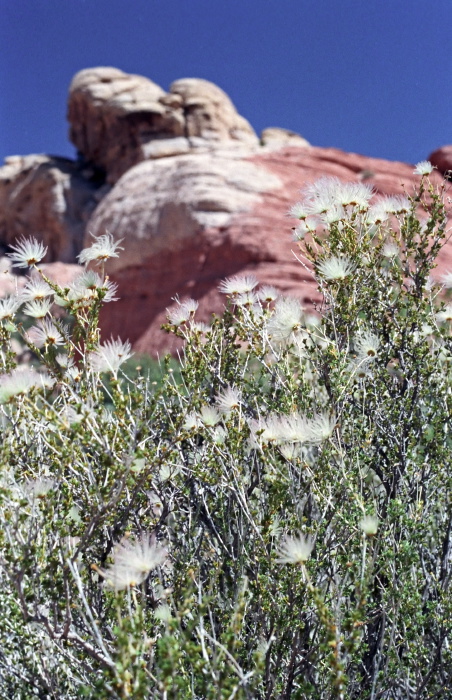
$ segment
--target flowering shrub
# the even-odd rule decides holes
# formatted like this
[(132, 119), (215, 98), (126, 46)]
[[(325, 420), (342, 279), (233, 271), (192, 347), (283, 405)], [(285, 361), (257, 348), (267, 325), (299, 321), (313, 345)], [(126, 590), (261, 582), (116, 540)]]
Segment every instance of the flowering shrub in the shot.
[[(308, 698), (393, 699), (450, 698), (452, 693), (451, 502), (451, 305), (439, 299), (440, 290), (451, 286), (451, 272), (440, 286), (429, 277), (446, 236), (443, 197), (428, 181), (429, 164), (418, 165), (419, 190), (408, 198), (392, 197), (371, 202), (372, 192), (365, 184), (323, 179), (309, 187), (293, 210), (301, 263), (312, 269), (324, 299), (319, 315), (308, 314), (296, 299), (283, 297), (251, 276), (237, 276), (222, 282), (226, 311), (209, 326), (196, 321), (197, 303), (187, 299), (170, 312), (167, 330), (185, 340), (179, 380), (170, 370), (159, 384), (136, 372), (133, 379), (122, 371), (132, 347), (120, 338), (99, 343), (98, 314), (102, 303), (114, 301), (116, 289), (102, 273), (105, 260), (118, 255), (118, 243), (104, 235), (79, 256), (80, 261), (99, 266), (99, 272), (85, 269), (67, 289), (53, 284), (37, 267), (46, 250), (39, 242), (22, 240), (10, 253), (14, 264), (33, 268), (23, 294), (0, 301), (1, 365), (0, 383), (1, 429), (0, 536), (1, 606), (0, 686), (3, 698), (269, 699)], [(33, 353), (29, 367), (16, 366), (17, 338)]]

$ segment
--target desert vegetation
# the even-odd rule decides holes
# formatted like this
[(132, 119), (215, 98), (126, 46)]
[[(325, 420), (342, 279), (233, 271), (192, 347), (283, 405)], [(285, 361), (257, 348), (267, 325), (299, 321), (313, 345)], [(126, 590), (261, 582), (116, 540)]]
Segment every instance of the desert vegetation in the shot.
[[(37, 240), (20, 240), (9, 253), (14, 264), (31, 270), (24, 293), (0, 300), (1, 343), (0, 406), (1, 611), (0, 686), (4, 698), (254, 699), (417, 700), (452, 696), (451, 499), (452, 305), (448, 300), (452, 272), (439, 282), (430, 276), (446, 236), (445, 193), (429, 183), (430, 164), (418, 164), (419, 188), (405, 197), (375, 198), (367, 185), (324, 178), (307, 187), (292, 211), (298, 260), (312, 270), (323, 296), (323, 305), (313, 313), (249, 275), (229, 278), (222, 283), (226, 311), (207, 325), (196, 320), (197, 301), (183, 299), (169, 315), (167, 330), (185, 340), (179, 371), (163, 360), (161, 380), (138, 367), (124, 372), (133, 350), (125, 338), (100, 341), (98, 317), (102, 303), (113, 303), (117, 291), (104, 272), (104, 262), (120, 253), (121, 243), (104, 234), (80, 254), (80, 277), (64, 290), (46, 278), (38, 266), (46, 250)], [(33, 357), (25, 367), (17, 364), (15, 349), (20, 342)]]

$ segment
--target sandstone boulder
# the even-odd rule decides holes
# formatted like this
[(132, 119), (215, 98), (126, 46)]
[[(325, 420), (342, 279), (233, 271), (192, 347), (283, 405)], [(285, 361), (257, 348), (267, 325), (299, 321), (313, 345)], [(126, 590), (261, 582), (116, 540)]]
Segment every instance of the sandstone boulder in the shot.
[(113, 182), (130, 167), (144, 158), (143, 146), (154, 139), (170, 139), (184, 136), (184, 121), (182, 108), (175, 104), (165, 105), (162, 101), (166, 94), (164, 90), (147, 78), (136, 75), (129, 75), (115, 68), (101, 67), (83, 70), (76, 74), (70, 85), (67, 114), (70, 125), (69, 137), (86, 162), (105, 172), (109, 181)]
[[(367, 157), (330, 148), (315, 148), (299, 135), (284, 129), (272, 128), (263, 131), (260, 142), (248, 122), (238, 114), (229, 98), (220, 88), (202, 79), (181, 79), (172, 84), (168, 93), (149, 79), (106, 67), (80, 71), (71, 82), (68, 109), (71, 139), (81, 154), (78, 162), (47, 156), (11, 157), (0, 171), (0, 254), (21, 235), (37, 237), (49, 247), (47, 261), (57, 261), (54, 272), (62, 282), (78, 272), (72, 264), (81, 248), (91, 244), (93, 235), (111, 234), (116, 240), (123, 239), (124, 252), (107, 265), (107, 272), (118, 285), (120, 301), (106, 306), (101, 318), (103, 338), (112, 335), (130, 339), (136, 350), (153, 354), (176, 347), (173, 338), (160, 331), (166, 308), (189, 295), (200, 301), (199, 320), (205, 320), (223, 308), (224, 299), (217, 290), (223, 278), (239, 273), (254, 273), (263, 284), (273, 284), (283, 293), (298, 296), (308, 308), (320, 301), (309, 269), (300, 263), (292, 236), (293, 222), (285, 214), (298, 199), (301, 187), (328, 174), (345, 181), (367, 181), (378, 194), (411, 194), (419, 181), (411, 165)], [(20, 287), (22, 278), (3, 264), (0, 268), (0, 295)], [(443, 183), (440, 173), (450, 168), (449, 146), (430, 156), (437, 169), (431, 177), (438, 184)], [(440, 255), (436, 278), (452, 267), (452, 244), (447, 244)]]
[(197, 138), (209, 141), (236, 141), (248, 143), (254, 146), (257, 142), (257, 137), (254, 131), (246, 119), (239, 115), (229, 97), (216, 85), (208, 81), (200, 79), (187, 78), (173, 82), (170, 88), (170, 96), (179, 96), (185, 119), (185, 132), (187, 137), (191, 139)]
[(97, 185), (81, 172), (77, 164), (68, 159), (41, 155), (13, 156), (6, 159), (5, 164), (0, 170), (0, 241), (2, 245), (9, 245), (22, 236), (34, 236), (48, 246), (47, 261), (73, 262), (81, 247), (87, 221), (97, 202), (96, 197)]
[(86, 163), (91, 164), (104, 173), (108, 182), (113, 183), (133, 165), (150, 158), (158, 158), (185, 153), (193, 148), (205, 146), (214, 141), (257, 143), (257, 137), (248, 122), (238, 114), (230, 99), (219, 87), (205, 80), (185, 79), (174, 82), (168, 93), (149, 79), (142, 76), (127, 74), (115, 68), (102, 67), (83, 70), (76, 74), (70, 85), (68, 105), (69, 136)]
[(283, 146), (293, 146), (306, 147), (310, 146), (309, 142), (297, 133), (290, 130), (277, 127), (270, 127), (263, 130), (261, 134), (261, 144), (264, 146), (273, 146), (276, 148), (280, 148)]
[[(307, 307), (320, 300), (310, 273), (296, 258), (297, 247), (292, 240), (292, 221), (285, 215), (291, 205), (297, 201), (301, 187), (325, 175), (335, 176), (345, 181), (364, 180), (373, 186), (377, 194), (411, 194), (419, 180), (413, 173), (413, 166), (346, 153), (336, 149), (286, 146), (277, 149), (271, 144), (267, 147), (245, 149), (241, 151), (219, 150), (142, 163), (129, 170), (105, 197), (91, 217), (88, 227), (96, 236), (108, 232), (118, 239), (123, 238), (124, 253), (110, 262), (108, 272), (119, 286), (121, 299), (115, 305), (114, 314), (108, 309), (102, 319), (103, 333), (129, 337), (137, 350), (154, 354), (174, 346), (174, 339), (161, 331), (159, 326), (166, 321), (165, 311), (175, 297), (193, 297), (200, 302), (198, 317), (206, 321), (212, 312), (221, 312), (224, 299), (217, 289), (220, 279), (238, 273), (254, 273), (263, 283), (273, 284), (284, 293), (299, 296)], [(432, 176), (440, 184), (439, 174)]]
[(452, 175), (452, 145), (446, 145), (436, 150), (430, 155), (428, 159), (438, 170), (441, 174), (446, 175), (450, 178)]

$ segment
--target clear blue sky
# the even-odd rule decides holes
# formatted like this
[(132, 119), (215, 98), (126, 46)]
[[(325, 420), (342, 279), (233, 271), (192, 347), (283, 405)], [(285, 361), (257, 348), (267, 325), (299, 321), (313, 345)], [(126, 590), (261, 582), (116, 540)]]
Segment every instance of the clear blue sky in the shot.
[(229, 94), (241, 114), (249, 120), (258, 133), (267, 126), (280, 126), (299, 132), (314, 145), (329, 146), (373, 156), (416, 163), (442, 144), (452, 143), (452, 0), (0, 0), (0, 159), (9, 154), (46, 153), (74, 156), (74, 149), (68, 141), (65, 115), (68, 84), (76, 71), (104, 64), (147, 76), (167, 90), (171, 81), (184, 77), (199, 77), (215, 82)]

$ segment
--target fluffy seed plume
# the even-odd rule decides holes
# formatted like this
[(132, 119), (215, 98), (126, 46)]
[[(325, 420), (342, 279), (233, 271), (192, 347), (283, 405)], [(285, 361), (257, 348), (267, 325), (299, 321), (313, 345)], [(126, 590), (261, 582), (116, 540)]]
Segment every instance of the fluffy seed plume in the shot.
[(365, 535), (369, 537), (376, 535), (378, 529), (379, 523), (379, 519), (375, 516), (369, 515), (365, 515), (359, 522), (359, 526)]
[(217, 407), (221, 413), (228, 415), (234, 410), (239, 408), (242, 400), (242, 396), (240, 391), (233, 387), (229, 386), (218, 395), (216, 401)]
[(22, 301), (39, 301), (54, 294), (52, 289), (47, 282), (44, 281), (40, 276), (35, 274), (29, 278), (22, 292), (21, 297)]
[(41, 374), (30, 368), (18, 368), (9, 373), (0, 376), (0, 405), (9, 402), (13, 397), (26, 394), (32, 389), (36, 387), (41, 388), (48, 388), (52, 386), (52, 382), (47, 375)]
[(28, 302), (24, 307), (23, 312), (27, 315), (33, 317), (37, 319), (43, 319), (50, 311), (52, 305), (52, 301), (45, 299), (40, 300), (36, 299)]
[(112, 234), (105, 234), (95, 238), (95, 242), (89, 248), (83, 249), (79, 255), (77, 256), (81, 264), (86, 264), (90, 262), (95, 262), (96, 264), (100, 264), (113, 257), (119, 257), (118, 250), (124, 250), (120, 245), (123, 239), (120, 239), (114, 242)]
[(20, 305), (20, 302), (17, 297), (9, 296), (0, 299), (0, 321), (5, 320), (9, 320), (13, 319), (16, 312)]
[(111, 372), (116, 376), (120, 366), (134, 354), (131, 350), (131, 345), (128, 341), (122, 342), (119, 338), (116, 340), (111, 340), (99, 346), (98, 349), (89, 354), (88, 359), (93, 370), (100, 373), (105, 372)]
[(297, 299), (291, 297), (287, 297), (276, 300), (274, 314), (270, 319), (267, 326), (268, 333), (274, 341), (283, 343), (289, 341), (293, 335), (301, 328), (303, 317), (303, 309), (300, 303)]
[(363, 331), (354, 339), (354, 347), (357, 354), (356, 360), (359, 362), (363, 361), (368, 362), (375, 360), (378, 354), (378, 351), (380, 347), (380, 341), (379, 337), (370, 331)]
[(154, 543), (151, 537), (146, 534), (134, 542), (125, 539), (118, 544), (115, 548), (113, 557), (115, 561), (106, 569), (96, 569), (105, 581), (105, 585), (112, 588), (116, 591), (127, 589), (129, 587), (138, 585), (145, 581), (150, 572), (164, 562), (168, 554), (166, 549)]
[(425, 176), (431, 174), (433, 171), (434, 167), (429, 161), (425, 160), (416, 164), (415, 168), (413, 172), (418, 175)]
[(27, 333), (29, 339), (39, 348), (47, 346), (56, 346), (64, 344), (64, 338), (56, 326), (52, 322), (51, 320), (43, 319), (39, 321), (37, 326), (33, 326)]
[(167, 317), (170, 323), (175, 326), (179, 326), (188, 323), (194, 316), (199, 304), (195, 299), (188, 299), (182, 302), (177, 301), (177, 305), (171, 309), (167, 309)]
[(276, 560), (278, 564), (300, 564), (305, 563), (309, 559), (314, 548), (315, 542), (313, 537), (300, 534), (295, 537), (290, 537), (288, 536), (281, 542), (277, 552), (278, 556)]
[(317, 266), (317, 270), (322, 276), (324, 278), (329, 281), (343, 280), (354, 273), (356, 266), (348, 257), (331, 256), (330, 258), (320, 261)]
[(47, 247), (46, 247), (34, 237), (30, 239), (23, 237), (16, 246), (11, 246), (13, 252), (6, 255), (11, 259), (13, 267), (25, 268), (37, 265), (45, 256), (47, 252)]
[(219, 291), (227, 295), (233, 296), (250, 292), (258, 285), (258, 279), (253, 275), (238, 275), (225, 279), (218, 287)]

